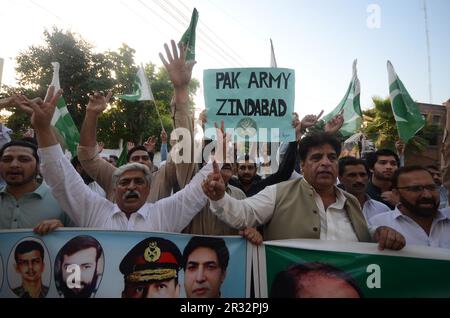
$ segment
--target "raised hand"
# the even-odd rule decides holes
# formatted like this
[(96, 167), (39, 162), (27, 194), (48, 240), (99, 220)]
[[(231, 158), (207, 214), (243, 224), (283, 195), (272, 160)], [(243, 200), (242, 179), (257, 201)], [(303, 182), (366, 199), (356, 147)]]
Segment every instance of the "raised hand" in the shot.
[(167, 139), (168, 139), (166, 131), (163, 129), (161, 132), (160, 138), (161, 136), (161, 141), (163, 144), (167, 144)]
[(397, 140), (395, 144), (395, 147), (397, 152), (400, 156), (404, 154), (406, 144), (405, 146), (405, 143), (401, 140)]
[(98, 153), (101, 153), (103, 151), (104, 147), (104, 143), (102, 142), (98, 142)]
[(150, 136), (144, 144), (143, 144), (145, 148), (146, 148), (148, 152), (154, 152), (155, 148), (156, 148), (156, 144), (157, 138), (154, 136)]
[(50, 127), (51, 120), (53, 116), (58, 98), (63, 94), (61, 89), (55, 92), (55, 86), (50, 86), (48, 90), (47, 95), (44, 101), (40, 98), (36, 98), (31, 100), (26, 97), (22, 95), (16, 95), (18, 105), (22, 110), (31, 115), (31, 123), (33, 127), (37, 130), (42, 129), (46, 129)]
[(344, 122), (344, 117), (342, 112), (340, 113), (339, 113), (327, 122), (324, 129), (327, 133), (333, 134), (337, 133), (342, 126)]
[(225, 184), (220, 171), (218, 164), (214, 160), (213, 165), (213, 172), (209, 174), (205, 180), (202, 184), (202, 188), (206, 196), (210, 199), (214, 201), (220, 200), (224, 197), (225, 193)]
[(134, 142), (128, 141), (127, 144), (127, 149), (130, 150), (134, 148), (135, 146)]
[(165, 52), (166, 50), (167, 60), (164, 57), (162, 53), (158, 53), (162, 62), (167, 70), (170, 78), (174, 87), (177, 88), (187, 87), (191, 79), (192, 73), (193, 68), (196, 62), (194, 61), (185, 62), (186, 47), (182, 43), (178, 43), (178, 50), (174, 40), (171, 40), (172, 52), (170, 50), (168, 45), (164, 44)]
[(104, 92), (93, 92), (95, 93), (89, 95), (89, 101), (85, 111), (88, 111), (94, 113), (97, 115), (99, 115), (105, 110), (110, 99), (112, 95), (112, 91), (109, 91), (105, 97), (103, 93)]
[(318, 114), (320, 115), (306, 115), (301, 121), (301, 125), (302, 129), (306, 129), (313, 126), (317, 124), (318, 120), (320, 119), (323, 114), (324, 111), (323, 110)]

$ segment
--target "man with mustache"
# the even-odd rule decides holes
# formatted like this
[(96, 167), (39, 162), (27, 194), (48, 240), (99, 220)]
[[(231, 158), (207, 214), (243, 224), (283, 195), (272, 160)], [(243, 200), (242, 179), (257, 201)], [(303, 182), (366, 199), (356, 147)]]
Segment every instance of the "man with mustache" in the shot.
[(19, 298), (43, 298), (47, 295), (49, 288), (42, 283), (42, 274), (45, 268), (44, 257), (44, 249), (39, 242), (32, 240), (26, 240), (18, 244), (14, 252), (15, 264), (15, 271), (20, 274), (22, 279), (22, 283), (21, 286), (14, 288), (13, 291)]
[[(31, 122), (37, 134), (40, 156), (42, 161), (41, 168), (44, 176), (55, 197), (77, 226), (124, 230), (151, 231), (181, 232), (208, 201), (202, 190), (201, 183), (212, 168), (210, 163), (199, 171), (189, 184), (182, 190), (171, 196), (153, 203), (148, 203), (147, 198), (150, 192), (152, 176), (148, 167), (140, 163), (130, 163), (115, 169), (112, 180), (116, 204), (91, 191), (69, 161), (64, 155), (51, 126), (51, 119), (55, 110), (56, 102), (61, 95), (62, 91), (55, 92), (55, 88), (50, 86), (44, 101), (38, 99), (30, 100), (24, 96), (18, 96), (20, 108), (31, 115)], [(93, 103), (104, 103), (105, 97), (95, 93), (91, 98)]]
[(369, 220), (374, 216), (380, 213), (390, 211), (390, 208), (386, 205), (369, 197), (366, 191), (369, 180), (369, 170), (365, 161), (354, 157), (347, 157), (339, 159), (339, 179), (344, 190), (355, 196), (358, 200), (361, 206), (366, 221), (369, 225)]
[(0, 151), (0, 174), (7, 186), (0, 188), (0, 229), (34, 228), (42, 234), (51, 229), (61, 226), (66, 226), (70, 225), (70, 220), (65, 214), (53, 196), (47, 184), (38, 182), (37, 177), (39, 170), (39, 159), (36, 145), (25, 141), (11, 141), (3, 146)]
[(397, 206), (395, 210), (377, 215), (371, 219), (372, 226), (388, 226), (394, 228), (404, 236), (408, 244), (421, 245), (445, 248), (450, 248), (450, 218), (448, 209), (439, 209), (439, 192), (431, 174), (426, 168), (419, 166), (407, 166), (397, 170), (393, 177), (393, 192), (400, 202)]
[[(338, 157), (341, 151), (341, 143), (333, 136), (326, 133), (316, 133), (304, 137), (299, 143), (299, 153), (304, 178), (290, 181), (268, 187), (253, 197), (242, 200), (236, 200), (225, 194), (225, 187), (218, 166), (214, 164), (214, 170), (203, 184), (203, 190), (210, 199), (211, 209), (217, 216), (232, 226), (238, 228), (264, 225), (264, 240), (303, 238), (330, 240), (370, 242), (372, 240), (358, 200), (353, 196), (335, 186), (338, 167)], [(379, 249), (387, 248), (397, 250), (404, 246), (404, 238), (396, 231), (387, 227), (378, 227), (374, 233), (373, 239), (379, 243)]]

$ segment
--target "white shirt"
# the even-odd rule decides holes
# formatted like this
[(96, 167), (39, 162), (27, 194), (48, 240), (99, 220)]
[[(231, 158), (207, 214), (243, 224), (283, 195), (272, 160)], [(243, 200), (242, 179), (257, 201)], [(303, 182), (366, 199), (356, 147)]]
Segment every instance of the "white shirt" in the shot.
[(370, 227), (370, 224), (371, 226), (370, 219), (376, 215), (386, 212), (390, 212), (391, 210), (388, 206), (381, 202), (373, 199), (370, 199), (367, 195), (368, 199), (364, 204), (363, 209), (363, 214), (367, 223)]
[(39, 148), (39, 154), (41, 161), (41, 170), (53, 194), (63, 209), (71, 218), (77, 226), (115, 230), (157, 231), (174, 232), (181, 232), (208, 201), (202, 190), (201, 183), (208, 173), (212, 171), (211, 163), (202, 168), (186, 187), (172, 196), (153, 203), (146, 203), (136, 212), (127, 219), (126, 215), (117, 205), (93, 192), (83, 181), (70, 162), (63, 154), (60, 145), (55, 145), (47, 148)]
[[(224, 197), (217, 201), (210, 201), (210, 210), (222, 220), (232, 227), (240, 229), (265, 224), (271, 219), (274, 213), (277, 185), (273, 185), (268, 187), (251, 197), (243, 200), (237, 200), (225, 193)], [(315, 198), (319, 211), (321, 227), (320, 238), (326, 240), (358, 241), (350, 221), (344, 208), (344, 204), (346, 199), (341, 189), (337, 189), (337, 201), (328, 207), (325, 212), (322, 200), (319, 195), (315, 192)]]
[(374, 216), (370, 221), (373, 228), (381, 226), (388, 226), (400, 232), (405, 238), (407, 245), (421, 245), (444, 248), (450, 248), (450, 226), (449, 209), (443, 209), (439, 210), (432, 224), (429, 236), (413, 219), (403, 214), (397, 207), (396, 209), (389, 212), (387, 212)]

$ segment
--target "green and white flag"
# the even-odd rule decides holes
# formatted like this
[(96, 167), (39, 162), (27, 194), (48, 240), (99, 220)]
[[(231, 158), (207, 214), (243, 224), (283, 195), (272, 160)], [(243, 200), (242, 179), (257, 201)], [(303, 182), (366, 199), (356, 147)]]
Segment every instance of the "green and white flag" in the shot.
[(122, 95), (118, 95), (117, 97), (128, 101), (155, 101), (148, 81), (143, 67), (144, 66), (140, 65), (134, 82), (134, 92), (131, 94)]
[(272, 39), (270, 39), (271, 49), (271, 54), (270, 67), (275, 68), (277, 68), (277, 64), (275, 56), (273, 44)]
[[(80, 135), (78, 130), (67, 108), (64, 98), (60, 97), (57, 102), (56, 108), (51, 121), (51, 125), (54, 126), (64, 140), (66, 148), (69, 150), (73, 158), (77, 153), (77, 146), (80, 140)], [(55, 87), (55, 91), (60, 89), (59, 72), (60, 66), (59, 62), (52, 62), (53, 72), (53, 76), (52, 80), (51, 85)]]
[(119, 156), (117, 163), (117, 167), (119, 167), (126, 164), (127, 163), (128, 149), (128, 142), (127, 142), (124, 140), (122, 140), (122, 150)]
[(355, 59), (353, 63), (353, 74), (351, 82), (345, 95), (341, 102), (335, 108), (332, 112), (323, 117), (324, 122), (327, 122), (331, 119), (338, 114), (343, 111), (344, 123), (342, 127), (339, 131), (345, 138), (352, 135), (359, 131), (362, 123), (362, 114), (360, 106), (360, 82), (357, 76), (357, 60)]
[(194, 8), (191, 19), (190, 24), (188, 28), (183, 35), (180, 41), (182, 43), (187, 46), (186, 56), (185, 61), (195, 60), (195, 50), (196, 32), (196, 28), (199, 16), (198, 12), (196, 8)]
[(416, 133), (422, 129), (425, 124), (425, 120), (420, 112), (416, 103), (414, 102), (396, 73), (393, 66), (388, 60), (387, 65), (389, 80), (389, 88), (391, 105), (394, 117), (396, 121), (399, 136), (402, 141), (407, 142), (416, 135)]

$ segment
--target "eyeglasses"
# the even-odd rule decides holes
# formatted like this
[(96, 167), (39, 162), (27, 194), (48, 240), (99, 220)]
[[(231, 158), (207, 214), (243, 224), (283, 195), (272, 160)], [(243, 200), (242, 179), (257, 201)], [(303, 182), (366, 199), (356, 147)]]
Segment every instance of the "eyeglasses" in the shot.
[(423, 192), (424, 188), (425, 189), (431, 192), (434, 192), (438, 190), (436, 184), (431, 184), (427, 185), (417, 185), (401, 187), (397, 187), (397, 189), (403, 189), (410, 192), (414, 192), (416, 193)]

